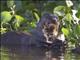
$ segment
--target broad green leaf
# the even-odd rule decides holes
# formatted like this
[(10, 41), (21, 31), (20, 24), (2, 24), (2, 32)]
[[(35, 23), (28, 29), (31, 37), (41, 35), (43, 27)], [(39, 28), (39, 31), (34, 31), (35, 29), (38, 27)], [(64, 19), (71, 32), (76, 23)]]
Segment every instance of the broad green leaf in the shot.
[(6, 11), (2, 11), (4, 12), (1, 12), (1, 21), (2, 23), (6, 23), (10, 21), (12, 17), (13, 16), (9, 13), (11, 12)]
[(61, 29), (64, 35), (68, 36), (69, 32), (69, 30), (68, 29), (63, 27), (62, 29)]
[(53, 14), (58, 14), (60, 16), (64, 16), (65, 14), (65, 6), (58, 6), (56, 7), (55, 7), (53, 12), (55, 13)]

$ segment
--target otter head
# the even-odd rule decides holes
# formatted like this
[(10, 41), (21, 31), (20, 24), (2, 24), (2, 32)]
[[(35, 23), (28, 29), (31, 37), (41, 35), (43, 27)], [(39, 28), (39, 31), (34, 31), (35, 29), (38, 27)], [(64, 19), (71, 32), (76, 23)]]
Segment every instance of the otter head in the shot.
[(45, 13), (41, 18), (37, 24), (37, 30), (41, 31), (46, 39), (47, 42), (51, 41), (51, 42), (56, 39), (57, 35), (58, 35), (59, 25), (59, 21), (57, 20), (59, 20), (57, 16), (53, 15), (54, 14)]
[(47, 42), (53, 42), (56, 38), (58, 34), (58, 30), (59, 26), (58, 17), (51, 14), (47, 14), (49, 15), (46, 15), (46, 20), (43, 22), (42, 31), (45, 37)]

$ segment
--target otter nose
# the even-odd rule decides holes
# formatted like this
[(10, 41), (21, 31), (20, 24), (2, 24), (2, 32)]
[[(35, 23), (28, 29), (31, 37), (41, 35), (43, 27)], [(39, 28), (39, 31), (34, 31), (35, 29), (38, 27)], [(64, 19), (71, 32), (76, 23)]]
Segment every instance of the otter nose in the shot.
[(49, 41), (52, 41), (54, 39), (50, 38), (49, 37)]

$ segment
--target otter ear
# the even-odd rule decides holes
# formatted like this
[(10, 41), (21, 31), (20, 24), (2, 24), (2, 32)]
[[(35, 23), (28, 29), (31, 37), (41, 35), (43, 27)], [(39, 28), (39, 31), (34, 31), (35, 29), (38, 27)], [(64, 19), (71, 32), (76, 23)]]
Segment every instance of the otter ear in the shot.
[(58, 21), (58, 17), (57, 16), (53, 16), (53, 20)]
[(53, 20), (57, 22), (59, 19), (60, 18), (56, 15), (52, 15), (52, 20)]

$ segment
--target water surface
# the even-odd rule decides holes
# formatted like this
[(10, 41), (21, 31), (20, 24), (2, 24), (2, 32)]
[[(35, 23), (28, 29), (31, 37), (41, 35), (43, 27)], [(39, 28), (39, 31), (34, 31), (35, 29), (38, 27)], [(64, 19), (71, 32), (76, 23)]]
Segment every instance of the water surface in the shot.
[[(68, 52), (63, 53), (57, 52), (54, 51), (49, 49), (43, 48), (33, 47), (29, 46), (29, 47), (21, 45), (9, 45), (7, 46), (1, 46), (0, 50), (1, 60), (80, 60), (80, 55), (75, 54)], [(56, 49), (56, 51), (57, 51), (57, 50)]]

